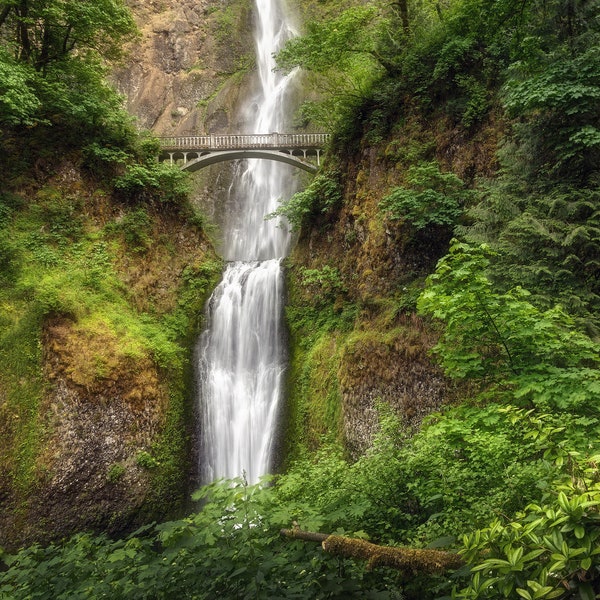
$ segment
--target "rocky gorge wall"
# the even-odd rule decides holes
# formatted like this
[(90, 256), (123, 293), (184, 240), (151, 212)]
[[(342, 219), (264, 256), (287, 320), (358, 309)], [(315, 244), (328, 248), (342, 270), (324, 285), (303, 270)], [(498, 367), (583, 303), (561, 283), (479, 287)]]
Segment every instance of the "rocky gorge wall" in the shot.
[[(314, 449), (327, 438), (342, 442), (352, 457), (365, 452), (376, 433), (382, 405), (389, 406), (411, 429), (427, 414), (453, 399), (454, 392), (430, 357), (437, 336), (415, 313), (415, 297), (448, 240), (430, 239), (414, 245), (402, 224), (384, 219), (379, 208), (380, 199), (402, 181), (407, 167), (400, 148), (417, 142), (424, 154), (467, 179), (485, 171), (495, 148), (494, 127), (482, 128), (479, 141), (467, 150), (460, 133), (444, 122), (425, 132), (409, 124), (378, 144), (361, 143), (353, 152), (330, 157), (324, 168), (338, 171), (343, 199), (333, 210), (304, 227), (288, 264), (288, 323), (290, 330), (289, 404), (284, 447), (289, 460), (302, 448)], [(146, 520), (169, 516), (185, 504), (189, 471), (190, 369), (168, 370), (159, 362), (160, 350), (151, 339), (144, 350), (129, 346), (118, 326), (61, 310), (47, 318), (41, 327), (39, 376), (43, 393), (33, 422), (11, 410), (4, 382), (0, 380), (0, 431), (7, 443), (0, 451), (0, 496), (5, 511), (0, 515), (0, 547), (57, 538), (85, 528), (118, 533)], [(253, 67), (252, 12), (249, 0), (229, 0), (217, 5), (207, 0), (129, 1), (143, 35), (130, 47), (130, 60), (113, 75), (139, 125), (161, 135), (223, 132), (241, 129), (239, 103), (251, 92), (251, 72)], [(201, 320), (202, 305), (220, 269), (205, 234), (173, 215), (155, 211), (143, 218), (90, 188), (77, 170), (67, 165), (42, 186), (60, 189), (64, 200), (78, 199), (77, 219), (82, 219), (91, 244), (98, 240), (112, 250), (107, 262), (118, 274), (120, 294), (137, 315), (157, 316), (167, 328), (184, 305), (190, 319)], [(195, 204), (218, 222), (215, 200), (230, 183), (230, 166), (224, 163), (194, 175)], [(134, 232), (134, 242), (116, 242), (111, 232), (130, 233)], [(39, 188), (22, 190), (24, 197), (37, 198), (47, 192)], [(27, 437), (30, 448), (15, 442)], [(42, 197), (39, 210), (50, 211)], [(143, 221), (141, 236), (134, 219)]]
[[(123, 315), (98, 315), (94, 307), (64, 308), (61, 291), (56, 309), (31, 331), (39, 351), (31, 354), (34, 384), (28, 413), (6, 400), (12, 392), (0, 381), (0, 429), (5, 443), (0, 452), (0, 498), (4, 506), (0, 519), (0, 545), (9, 548), (37, 541), (43, 542), (83, 530), (121, 532), (148, 520), (176, 515), (189, 500), (193, 390), (189, 328), (202, 321), (203, 305), (221, 269), (205, 233), (172, 211), (138, 209), (120, 205), (80, 171), (78, 165), (54, 160), (40, 180), (14, 191), (31, 205), (31, 212), (43, 213), (53, 231), (52, 217), (56, 211), (70, 211), (70, 220), (81, 224), (79, 245), (100, 244), (102, 267), (110, 271), (118, 290), (112, 300)], [(254, 56), (251, 1), (242, 0), (129, 1), (129, 5), (142, 35), (131, 42), (127, 60), (114, 71), (113, 82), (124, 95), (128, 112), (137, 118), (138, 127), (160, 135), (224, 132), (240, 129), (238, 103), (250, 94)], [(194, 176), (194, 203), (218, 223), (220, 213), (214, 202), (229, 185), (231, 165), (219, 165)], [(144, 321), (162, 320), (161, 330), (145, 338)], [(133, 314), (134, 342), (117, 321), (129, 318), (129, 311)], [(64, 241), (65, 262), (73, 262), (73, 239)], [(180, 349), (162, 339), (178, 331)], [(88, 278), (99, 277), (93, 266)]]
[[(421, 147), (422, 158), (437, 159), (444, 168), (456, 172), (467, 181), (488, 169), (495, 150), (496, 135), (493, 127), (483, 127), (473, 145), (464, 145), (463, 132), (442, 121), (424, 129), (411, 120), (380, 144), (362, 144), (359, 151), (336, 166), (343, 172), (343, 200), (338, 212), (327, 222), (304, 229), (289, 262), (290, 306), (292, 314), (314, 304), (302, 290), (302, 271), (335, 267), (349, 292), (337, 304), (351, 303), (357, 312), (350, 332), (317, 335), (318, 324), (297, 326), (290, 318), (292, 363), (290, 378), (292, 440), (309, 439), (312, 446), (322, 434), (337, 435), (354, 455), (366, 450), (377, 427), (379, 402), (390, 405), (411, 427), (453, 396), (430, 356), (436, 337), (414, 313), (414, 302), (426, 276), (446, 247), (448, 239), (427, 239), (417, 247), (409, 243), (406, 229), (383, 218), (377, 204), (393, 186), (401, 184), (408, 165), (401, 157), (405, 148)], [(130, 2), (144, 36), (127, 68), (117, 74), (117, 83), (126, 96), (129, 110), (139, 118), (140, 124), (162, 135), (239, 130), (239, 101), (248, 95), (253, 62), (252, 5), (246, 0), (232, 0), (217, 7), (208, 2)], [(229, 165), (224, 164), (194, 175), (197, 204), (217, 224), (220, 216), (213, 200), (223, 194), (230, 181)], [(302, 1), (293, 8), (314, 18), (315, 11), (330, 9)], [(311, 337), (317, 340), (310, 350), (294, 343), (295, 337)]]
[(436, 161), (444, 170), (455, 173), (470, 186), (476, 177), (490, 175), (495, 167), (495, 151), (501, 128), (492, 119), (467, 136), (463, 129), (442, 118), (425, 123), (409, 118), (382, 140), (369, 144), (366, 135), (337, 155), (329, 156), (322, 172), (341, 187), (341, 200), (306, 222), (289, 262), (290, 307), (287, 314), (293, 342), (290, 382), (291, 409), (288, 452), (292, 457), (297, 451), (294, 444), (315, 448), (325, 440), (335, 438), (343, 443), (350, 456), (357, 457), (369, 447), (379, 427), (379, 420), (390, 407), (410, 432), (430, 413), (453, 401), (459, 393), (438, 367), (431, 352), (438, 335), (416, 312), (416, 300), (427, 278), (447, 248), (450, 233), (434, 229), (417, 237), (404, 220), (390, 220), (379, 206), (382, 199), (395, 187), (404, 184), (409, 165), (422, 161)]
[(249, 73), (254, 66), (251, 3), (247, 0), (228, 0), (217, 4), (208, 0), (158, 1), (128, 0), (141, 33), (141, 39), (131, 44), (128, 62), (115, 72), (114, 78), (118, 89), (124, 94), (128, 111), (137, 117), (141, 128), (152, 130), (156, 135), (183, 135), (215, 133), (238, 129), (236, 105), (248, 91)]
[(202, 317), (202, 306), (221, 268), (203, 231), (174, 211), (124, 206), (69, 161), (59, 160), (48, 178), (15, 188), (12, 198), (20, 203), (13, 232), (25, 254), (15, 283), (4, 289), (2, 327), (3, 368), (0, 374), (0, 433), (3, 443), (0, 449), (0, 546), (9, 549), (35, 542), (42, 543), (84, 530), (119, 533), (153, 519), (164, 518), (187, 505), (189, 492), (190, 438), (193, 420), (189, 406), (191, 379), (188, 357)]

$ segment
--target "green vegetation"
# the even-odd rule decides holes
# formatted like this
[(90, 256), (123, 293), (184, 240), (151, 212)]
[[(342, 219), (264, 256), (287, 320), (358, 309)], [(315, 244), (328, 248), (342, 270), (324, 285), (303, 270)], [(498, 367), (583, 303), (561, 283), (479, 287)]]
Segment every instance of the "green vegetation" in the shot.
[(125, 466), (117, 463), (112, 465), (109, 469), (107, 475), (107, 479), (110, 483), (114, 483), (120, 480), (124, 474), (126, 470)]
[[(600, 594), (600, 553), (597, 548), (600, 499), (599, 251), (598, 200), (600, 129), (600, 5), (588, 0), (450, 0), (445, 2), (401, 0), (390, 5), (373, 2), (349, 8), (322, 2), (322, 17), (306, 25), (306, 36), (290, 42), (279, 57), (281, 68), (303, 67), (323, 97), (305, 108), (301, 117), (333, 128), (334, 140), (325, 170), (276, 212), (301, 232), (299, 249), (289, 262), (290, 396), (285, 473), (254, 487), (241, 480), (211, 484), (196, 494), (197, 511), (186, 519), (146, 526), (122, 540), (82, 533), (61, 544), (34, 546), (2, 557), (7, 569), (0, 574), (0, 598), (223, 598), (534, 599), (590, 600)], [(27, 491), (39, 442), (36, 412), (42, 392), (40, 333), (45, 318), (58, 314), (112, 342), (125, 357), (146, 358), (171, 374), (170, 405), (160, 442), (136, 452), (134, 463), (107, 465), (107, 478), (116, 486), (136, 467), (155, 477), (153, 502), (160, 504), (177, 485), (185, 421), (183, 342), (194, 328), (192, 311), (217, 269), (207, 262), (181, 265), (177, 300), (140, 302), (127, 296), (115, 264), (153, 255), (158, 208), (179, 219), (185, 213), (183, 181), (148, 161), (148, 145), (134, 141), (117, 116), (86, 130), (86, 167), (102, 179), (125, 215), (99, 227), (86, 216), (98, 197), (67, 194), (48, 183), (26, 202), (15, 186), (0, 202), (0, 243), (3, 376), (7, 434), (21, 443), (6, 461)], [(461, 556), (466, 566), (434, 575), (376, 567), (325, 553), (321, 547), (281, 537), (278, 530), (291, 526), (413, 548), (447, 548)], [(41, 106), (36, 67), (16, 53), (2, 68), (11, 87), (2, 104), (8, 141), (32, 123), (50, 135)], [(393, 368), (405, 378), (391, 389), (405, 399), (412, 393), (405, 383), (430, 346), (442, 371), (427, 370), (420, 401), (434, 395), (442, 379), (447, 402), (441, 411), (411, 421), (408, 402), (400, 416), (373, 394)], [(345, 422), (366, 409), (379, 412), (379, 426), (366, 453), (349, 447)], [(112, 367), (108, 356), (96, 351), (90, 370), (75, 371), (82, 385), (100, 381)], [(0, 28), (18, 22), (15, 3), (8, 3)], [(411, 366), (381, 364), (391, 356)]]
[(600, 372), (597, 367), (600, 356), (600, 346), (575, 328), (572, 320), (559, 306), (543, 312), (530, 303), (530, 293), (520, 288), (501, 294), (494, 291), (486, 273), (488, 262), (485, 248), (472, 248), (466, 245), (455, 243), (446, 257), (440, 261), (436, 273), (429, 278), (429, 284), (419, 300), (420, 310), (442, 320), (446, 325), (442, 338), (436, 349), (447, 372), (453, 377), (480, 380), (488, 387), (498, 381), (502, 389), (493, 389), (494, 397), (501, 397), (507, 394), (545, 408), (558, 408), (574, 412), (596, 408), (588, 405), (600, 391)]
[[(7, 135), (15, 134), (24, 127), (40, 127), (31, 137), (38, 143), (61, 140), (61, 146), (79, 146), (83, 139), (90, 144), (110, 142), (115, 148), (132, 139), (133, 132), (127, 124), (129, 120), (121, 110), (121, 100), (105, 80), (108, 62), (118, 60), (122, 55), (122, 43), (136, 33), (135, 25), (128, 10), (120, 0), (104, 0), (93, 3), (27, 0), (16, 2), (5, 0), (0, 3), (0, 35), (3, 41), (0, 59), (1, 84), (0, 123), (7, 144)], [(44, 131), (49, 135), (44, 141)]]
[[(201, 511), (183, 520), (146, 527), (119, 541), (79, 534), (64, 545), (29, 548), (14, 556), (4, 557), (10, 568), (0, 579), (0, 591), (16, 599), (29, 597), (52, 598), (71, 597), (162, 598), (175, 594), (196, 598), (224, 597), (341, 598), (419, 598), (444, 596), (455, 584), (462, 590), (457, 597), (505, 597), (497, 589), (513, 589), (535, 590), (538, 575), (548, 563), (543, 586), (558, 592), (564, 579), (582, 571), (592, 572), (599, 559), (593, 549), (581, 551), (597, 536), (597, 484), (587, 483), (588, 488), (565, 500), (569, 486), (583, 485), (590, 466), (578, 453), (598, 450), (596, 441), (590, 449), (590, 433), (599, 434), (600, 420), (582, 416), (564, 425), (560, 415), (527, 412), (514, 407), (491, 404), (484, 409), (466, 406), (431, 420), (422, 433), (408, 439), (391, 416), (382, 419), (382, 430), (371, 452), (351, 465), (332, 447), (322, 448), (314, 457), (300, 460), (270, 486), (247, 486), (243, 481), (207, 486), (195, 497), (204, 503)], [(466, 572), (457, 573), (456, 578), (405, 576), (390, 570), (367, 571), (364, 564), (326, 555), (318, 546), (282, 538), (278, 530), (294, 521), (303, 529), (330, 531), (401, 545), (441, 547), (454, 544), (467, 522), (482, 525), (500, 515), (521, 515), (520, 506), (529, 503), (526, 515), (536, 517), (514, 525), (497, 523), (465, 539), (465, 558), (476, 561), (482, 549), (484, 559), (474, 574), (490, 569), (501, 574), (485, 587), (477, 574), (465, 588)], [(472, 594), (474, 584), (485, 590), (486, 596)], [(585, 591), (590, 582), (574, 580)], [(562, 478), (564, 486), (555, 488), (556, 478)], [(565, 559), (554, 558), (557, 553), (570, 553)]]
[(356, 316), (356, 307), (347, 300), (347, 291), (337, 269), (325, 264), (321, 269), (307, 269), (300, 267), (288, 277), (290, 297), (286, 313), (291, 339), (291, 346), (294, 350), (288, 377), (288, 396), (298, 399), (290, 404), (290, 413), (287, 418), (288, 426), (285, 436), (287, 462), (301, 454), (307, 449), (313, 450), (321, 445), (324, 440), (341, 440), (341, 401), (339, 387), (339, 371), (340, 355), (347, 335)]
[[(121, 378), (136, 377), (135, 372), (148, 359), (163, 371), (172, 388), (168, 411), (177, 417), (166, 416), (167, 428), (180, 429), (179, 433), (172, 435), (161, 452), (168, 455), (156, 473), (159, 478), (170, 468), (178, 473), (187, 452), (186, 435), (180, 424), (186, 420), (185, 412), (187, 353), (195, 334), (203, 303), (220, 271), (220, 264), (212, 259), (198, 264), (186, 264), (176, 257), (176, 247), (169, 248), (159, 231), (158, 216), (149, 208), (135, 207), (123, 213), (123, 219), (109, 221), (103, 226), (99, 215), (110, 208), (109, 198), (102, 190), (82, 191), (77, 185), (72, 191), (45, 186), (25, 203), (10, 194), (2, 197), (3, 212), (9, 216), (2, 223), (4, 271), (1, 298), (2, 332), (0, 339), (0, 354), (3, 359), (1, 385), (4, 395), (2, 429), (5, 442), (2, 452), (2, 465), (12, 476), (16, 487), (25, 489), (34, 482), (37, 457), (45, 438), (40, 434), (39, 405), (46, 388), (44, 377), (56, 377), (62, 373), (93, 396), (102, 382), (110, 381), (119, 372)], [(41, 340), (47, 321), (59, 317), (65, 319), (70, 331), (54, 349), (61, 362), (58, 371), (44, 371)], [(176, 301), (161, 299), (152, 282), (140, 279), (144, 270), (155, 269), (153, 277), (159, 280), (161, 267), (170, 263), (186, 266), (179, 279), (165, 281), (178, 296)], [(159, 392), (150, 379), (144, 383), (145, 394), (150, 398)], [(134, 255), (127, 269), (120, 263), (125, 252)], [(175, 460), (177, 467), (168, 463)]]
[(313, 85), (319, 89), (327, 92), (326, 97), (320, 102), (308, 102), (303, 105), (300, 117), (302, 121), (309, 120), (329, 129), (338, 127), (341, 115), (345, 115), (364, 99), (379, 70), (373, 35), (377, 12), (374, 6), (369, 4), (350, 8), (332, 19), (308, 22), (306, 35), (290, 40), (277, 57), (279, 67), (285, 70), (290, 70), (297, 65), (304, 68)]
[(424, 243), (427, 238), (432, 239), (438, 244), (443, 243), (450, 237), (462, 214), (470, 195), (462, 180), (452, 173), (442, 173), (435, 162), (412, 164), (408, 169), (406, 176), (409, 187), (398, 187), (380, 201), (380, 208), (393, 220), (399, 220), (408, 224), (411, 229), (410, 238), (413, 245), (418, 246)]
[(339, 172), (335, 170), (328, 170), (317, 174), (305, 190), (299, 191), (288, 200), (282, 203), (277, 209), (266, 218), (284, 217), (286, 222), (290, 226), (292, 231), (299, 231), (301, 226), (321, 215), (325, 215), (340, 207), (342, 199), (342, 192)]

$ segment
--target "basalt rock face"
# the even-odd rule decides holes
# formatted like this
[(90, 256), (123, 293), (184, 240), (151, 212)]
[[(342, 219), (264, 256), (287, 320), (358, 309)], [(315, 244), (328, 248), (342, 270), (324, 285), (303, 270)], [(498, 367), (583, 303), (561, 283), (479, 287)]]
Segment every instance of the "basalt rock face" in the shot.
[(153, 361), (113, 354), (102, 378), (88, 376), (86, 372), (96, 367), (85, 363), (102, 346), (119, 347), (114, 335), (108, 331), (91, 334), (81, 331), (75, 322), (63, 317), (54, 317), (45, 324), (43, 337), (44, 355), (44, 373), (51, 390), (44, 400), (40, 412), (46, 437), (43, 454), (37, 460), (38, 477), (34, 492), (27, 501), (26, 518), (19, 536), (26, 541), (65, 536), (82, 528), (118, 533), (128, 528), (140, 518), (136, 514), (148, 496), (149, 472), (138, 459), (142, 452), (150, 450), (164, 424), (164, 416), (168, 401), (168, 392)]
[(229, 131), (235, 128), (235, 107), (248, 79), (246, 75), (253, 65), (253, 50), (250, 3), (245, 0), (227, 0), (217, 5), (209, 0), (167, 0), (159, 1), (129, 0), (128, 4), (133, 12), (141, 32), (141, 38), (131, 44), (128, 62), (114, 73), (114, 79), (119, 89), (125, 96), (129, 112), (138, 118), (140, 126), (160, 135), (186, 135)]
[[(243, 131), (243, 117), (238, 106), (253, 93), (254, 46), (253, 35), (253, 0), (224, 0), (217, 3), (210, 0), (128, 0), (142, 36), (130, 44), (127, 61), (113, 73), (113, 80), (125, 98), (128, 112), (136, 117), (140, 128), (150, 130), (158, 136), (179, 135), (196, 135)], [(225, 197), (233, 176), (231, 162), (205, 168), (193, 176), (193, 201), (204, 215), (219, 228), (222, 224), (223, 210), (219, 199)]]
[(443, 374), (431, 360), (430, 353), (435, 337), (418, 317), (413, 315), (398, 320), (394, 328), (375, 322), (369, 323), (372, 328), (370, 334), (355, 336), (349, 340), (342, 353), (338, 374), (343, 412), (342, 429), (346, 448), (352, 456), (359, 456), (372, 444), (374, 434), (378, 431), (379, 413), (382, 405), (390, 406), (408, 427), (418, 425), (424, 417), (441, 406), (449, 397), (448, 383)]
[(380, 144), (371, 146), (364, 143), (358, 152), (346, 159), (344, 201), (334, 226), (326, 239), (320, 238), (321, 251), (331, 256), (331, 245), (345, 250), (339, 258), (340, 269), (348, 281), (354, 281), (349, 295), (363, 309), (357, 326), (368, 331), (351, 337), (341, 358), (339, 377), (343, 408), (343, 428), (345, 441), (352, 453), (359, 454), (369, 446), (378, 423), (377, 402), (387, 403), (409, 427), (417, 426), (426, 415), (451, 402), (457, 393), (456, 387), (445, 377), (432, 352), (438, 333), (417, 315), (415, 303), (426, 277), (435, 270), (437, 260), (446, 253), (452, 232), (433, 225), (417, 233), (402, 219), (391, 220), (380, 207), (380, 202), (394, 187), (405, 184), (404, 177), (409, 164), (397, 148), (420, 147), (422, 161), (436, 161), (443, 171), (453, 172), (469, 186), (478, 177), (490, 176), (495, 168), (495, 152), (503, 127), (492, 118), (470, 135), (443, 118), (428, 125), (407, 119), (405, 125)]

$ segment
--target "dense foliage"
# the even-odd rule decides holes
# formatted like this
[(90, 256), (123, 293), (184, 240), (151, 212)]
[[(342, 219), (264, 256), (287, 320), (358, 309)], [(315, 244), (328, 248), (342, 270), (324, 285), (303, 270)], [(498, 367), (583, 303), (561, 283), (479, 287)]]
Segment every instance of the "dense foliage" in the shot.
[(128, 8), (119, 0), (102, 0), (95, 3), (28, 0), (17, 2), (3, 0), (0, 4), (0, 33), (3, 43), (0, 62), (3, 73), (0, 124), (23, 124), (54, 123), (103, 126), (110, 112), (114, 112), (114, 97), (103, 77), (105, 73), (101, 61), (113, 60), (121, 56), (123, 43), (136, 29)]
[[(143, 528), (122, 541), (80, 534), (63, 545), (29, 548), (16, 555), (3, 557), (9, 568), (0, 578), (0, 593), (12, 598), (166, 598), (170, 596), (209, 598), (219, 595), (229, 598), (433, 598), (465, 585), (465, 572), (452, 577), (406, 577), (391, 570), (368, 572), (362, 564), (326, 554), (317, 546), (281, 537), (279, 530), (295, 521), (302, 528), (349, 534), (385, 543), (436, 547), (454, 545), (468, 523), (481, 526), (502, 515), (514, 515), (515, 523), (525, 518), (524, 525), (496, 525), (465, 538), (465, 558), (475, 561), (481, 550), (486, 560), (474, 572), (503, 568), (513, 588), (532, 589), (539, 574), (548, 593), (560, 589), (562, 579), (582, 570), (592, 574), (600, 562), (594, 548), (579, 552), (596, 534), (598, 493), (595, 486), (595, 469), (579, 456), (596, 451), (600, 419), (582, 416), (563, 426), (560, 414), (526, 412), (515, 407), (492, 404), (484, 409), (467, 406), (431, 420), (424, 432), (407, 439), (393, 418), (383, 418), (383, 429), (372, 451), (355, 463), (349, 465), (334, 448), (325, 447), (314, 457), (301, 460), (271, 485), (247, 486), (243, 480), (209, 485), (195, 497), (203, 502), (202, 510), (186, 519)], [(552, 575), (541, 573), (540, 555), (553, 553), (553, 543), (568, 557), (551, 567)], [(474, 596), (473, 585), (482, 588), (479, 574), (457, 597), (500, 597), (483, 585), (486, 596)], [(502, 557), (509, 553), (510, 568), (492, 560), (488, 547)], [(513, 561), (503, 539), (519, 550)], [(500, 575), (489, 585), (507, 586)], [(527, 517), (518, 512), (529, 502)], [(570, 490), (577, 492), (565, 501)]]
[[(197, 493), (198, 512), (183, 520), (148, 526), (121, 540), (81, 534), (62, 544), (29, 548), (3, 558), (7, 568), (0, 576), (0, 598), (321, 598), (592, 599), (600, 593), (599, 519), (600, 393), (598, 330), (600, 243), (598, 199), (600, 132), (600, 4), (591, 0), (400, 0), (391, 4), (371, 2), (307, 24), (305, 37), (290, 42), (279, 58), (282, 68), (303, 67), (325, 98), (304, 108), (300, 118), (334, 128), (334, 147), (345, 157), (360, 147), (387, 145), (386, 159), (404, 169), (403, 182), (384, 192), (378, 217), (413, 241), (442, 236), (445, 252), (418, 299), (418, 309), (441, 334), (435, 352), (447, 378), (457, 382), (456, 405), (430, 417), (415, 434), (380, 407), (381, 431), (370, 451), (353, 463), (334, 442), (297, 458), (284, 475), (250, 488), (243, 480), (213, 484)], [(92, 14), (76, 43), (90, 49), (51, 61), (45, 45), (43, 23), (71, 17), (63, 2), (38, 4), (52, 11), (31, 22), (19, 11), (29, 3), (3, 2), (0, 27), (12, 44), (0, 62), (2, 124), (9, 133), (22, 126), (56, 124), (80, 118), (91, 124), (87, 164), (109, 171), (122, 200), (136, 208), (113, 229), (139, 253), (147, 246), (148, 206), (179, 204), (183, 182), (150, 162), (143, 145), (122, 156), (99, 132), (114, 131), (104, 101), (75, 112), (69, 93), (56, 92), (55, 69), (64, 68), (59, 81), (99, 81), (90, 65), (112, 50), (95, 42)], [(298, 283), (308, 301), (287, 313), (312, 334), (296, 342), (300, 350), (325, 367), (298, 378), (324, 380), (323, 419), (334, 425), (340, 397), (329, 392), (337, 375), (321, 352), (326, 332), (345, 334), (362, 307), (346, 303), (352, 287), (336, 266), (298, 269)], [(432, 577), (383, 569), (370, 572), (362, 563), (325, 554), (320, 547), (280, 537), (279, 529), (296, 523), (299, 528), (342, 533), (390, 545), (449, 547), (465, 558), (465, 568)], [(436, 152), (413, 152), (402, 131), (407, 122), (444, 123), (468, 139), (486, 122), (502, 122), (503, 144), (497, 155), (500, 172), (484, 181), (453, 174)], [(276, 212), (296, 227), (313, 227), (335, 218), (343, 203), (344, 176), (332, 165)], [(94, 271), (76, 270), (84, 291), (92, 284), (109, 293), (101, 247), (86, 245), (80, 259), (88, 264), (92, 253), (100, 263)], [(14, 240), (3, 234), (0, 240), (1, 280), (14, 281), (23, 256)], [(39, 301), (56, 310), (75, 310), (74, 302), (51, 283), (31, 284)], [(146, 320), (143, 327), (168, 364), (172, 358), (170, 339)], [(29, 251), (59, 271), (62, 247), (40, 250), (32, 229)], [(75, 222), (52, 213), (61, 235), (79, 240)], [(16, 208), (9, 196), (0, 206), (0, 225)], [(105, 2), (97, 10), (116, 10), (117, 4)], [(399, 152), (395, 135), (407, 143)], [(109, 32), (117, 40), (122, 30)]]

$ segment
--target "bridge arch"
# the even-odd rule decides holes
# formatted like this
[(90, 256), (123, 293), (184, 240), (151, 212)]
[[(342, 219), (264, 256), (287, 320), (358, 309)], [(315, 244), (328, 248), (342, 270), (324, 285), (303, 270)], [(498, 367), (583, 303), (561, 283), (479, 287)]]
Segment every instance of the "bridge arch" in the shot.
[(193, 172), (210, 165), (226, 161), (249, 158), (266, 159), (286, 163), (314, 174), (317, 172), (317, 166), (303, 160), (299, 157), (284, 152), (265, 150), (232, 150), (230, 151), (217, 151), (195, 157), (197, 158), (188, 159), (181, 165), (181, 169), (186, 171)]
[[(286, 163), (314, 174), (317, 170), (320, 163), (320, 156), (330, 137), (330, 134), (320, 133), (291, 134), (287, 133), (272, 133), (270, 134), (214, 134), (202, 136), (164, 137), (159, 139), (161, 146), (160, 160), (170, 160), (171, 164), (180, 159), (184, 159), (180, 169), (193, 172), (209, 165), (231, 160), (249, 158), (267, 159)], [(307, 160), (308, 155), (316, 157), (316, 166)]]

